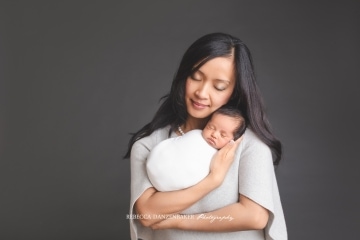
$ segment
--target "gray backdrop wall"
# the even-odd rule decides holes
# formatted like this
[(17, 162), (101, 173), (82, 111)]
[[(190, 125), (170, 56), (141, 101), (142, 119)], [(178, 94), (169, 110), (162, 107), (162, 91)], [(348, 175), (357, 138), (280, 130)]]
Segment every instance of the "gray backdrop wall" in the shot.
[(0, 239), (129, 239), (129, 227), (127, 217), (129, 201), (129, 161), (123, 159), (130, 133), (136, 131), (151, 119), (159, 104), (159, 98), (167, 93), (179, 61), (186, 48), (196, 39), (204, 34), (217, 31), (230, 33), (244, 40), (252, 51), (260, 87), (263, 93), (273, 129), (284, 144), (284, 159), (276, 171), (290, 239), (354, 239), (360, 225), (358, 174), (359, 160), (359, 96), (358, 92), (360, 44), (359, 19), (359, 1), (196, 1), (45, 1), (2, 1), (0, 5), (0, 151), (1, 155), (0, 168)]

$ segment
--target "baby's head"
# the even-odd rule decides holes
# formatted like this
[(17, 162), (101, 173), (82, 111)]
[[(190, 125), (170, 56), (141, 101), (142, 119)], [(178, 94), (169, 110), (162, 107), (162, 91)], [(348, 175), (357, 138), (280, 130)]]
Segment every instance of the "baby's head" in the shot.
[(227, 106), (223, 106), (215, 111), (212, 115), (210, 119), (205, 127), (202, 132), (202, 135), (207, 142), (212, 146), (217, 149), (219, 149), (226, 145), (229, 141), (238, 139), (244, 132), (246, 128), (246, 123), (242, 113), (239, 109)]

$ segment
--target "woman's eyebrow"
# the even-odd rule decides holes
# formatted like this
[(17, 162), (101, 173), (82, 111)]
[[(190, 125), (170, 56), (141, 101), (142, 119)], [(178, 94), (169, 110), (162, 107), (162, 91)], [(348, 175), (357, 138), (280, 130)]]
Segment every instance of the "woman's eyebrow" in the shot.
[(196, 71), (198, 72), (202, 75), (206, 75), (199, 69)]
[(230, 84), (230, 81), (228, 80), (218, 79), (214, 79), (217, 81), (226, 82), (224, 83)]
[[(216, 79), (214, 80), (225, 82), (229, 84), (230, 84), (231, 81), (229, 80), (220, 79)], [(197, 71), (197, 73), (198, 71), (201, 75), (206, 76), (199, 68)]]

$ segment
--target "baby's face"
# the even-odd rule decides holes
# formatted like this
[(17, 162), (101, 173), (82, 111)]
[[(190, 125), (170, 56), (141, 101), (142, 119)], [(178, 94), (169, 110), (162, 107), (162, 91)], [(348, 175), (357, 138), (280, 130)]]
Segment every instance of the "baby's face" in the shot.
[(221, 148), (231, 140), (234, 138), (233, 132), (239, 124), (239, 120), (236, 119), (231, 117), (220, 114), (215, 113), (209, 121), (205, 127), (202, 132), (202, 135), (207, 142), (212, 146), (217, 149)]

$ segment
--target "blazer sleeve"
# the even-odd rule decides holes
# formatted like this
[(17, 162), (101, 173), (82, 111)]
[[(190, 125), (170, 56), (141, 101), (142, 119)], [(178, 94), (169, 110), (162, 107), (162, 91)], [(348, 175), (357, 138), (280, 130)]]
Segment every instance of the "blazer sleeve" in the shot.
[(148, 155), (152, 148), (160, 142), (168, 137), (169, 128), (164, 128), (154, 132), (149, 136), (143, 138), (135, 142), (132, 148), (130, 158), (131, 183), (130, 192), (130, 208), (129, 213), (130, 227), (131, 239), (138, 239), (138, 237), (151, 235), (151, 229), (143, 226), (140, 223), (137, 219), (140, 217), (152, 217), (150, 216), (138, 216), (134, 210), (134, 205), (137, 200), (147, 188), (153, 187), (148, 177), (146, 169), (146, 163)]
[(272, 155), (269, 147), (265, 144), (252, 132), (247, 130), (244, 140), (245, 142), (242, 150), (240, 154), (239, 171), (239, 193), (251, 199), (260, 205), (269, 210), (269, 220), (265, 230), (266, 239), (274, 239), (278, 240), (283, 239), (287, 239), (287, 234), (284, 216), (281, 204), (280, 197), (273, 165)]

